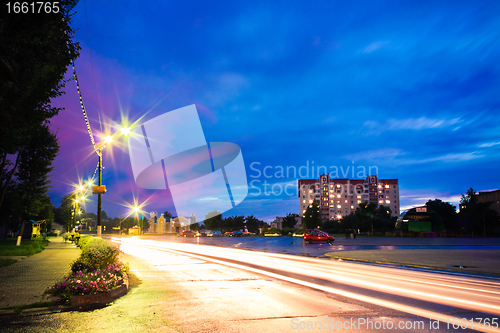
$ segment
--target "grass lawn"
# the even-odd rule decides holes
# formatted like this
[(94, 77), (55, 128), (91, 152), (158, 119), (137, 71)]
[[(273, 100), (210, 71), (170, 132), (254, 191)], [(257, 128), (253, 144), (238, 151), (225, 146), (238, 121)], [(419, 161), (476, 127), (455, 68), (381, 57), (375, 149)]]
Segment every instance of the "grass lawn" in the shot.
[(27, 256), (35, 254), (41, 252), (49, 242), (48, 240), (22, 240), (20, 246), (16, 246), (17, 239), (10, 239), (8, 238), (4, 240), (0, 240), (0, 256)]
[(17, 262), (17, 260), (8, 258), (3, 258), (1, 259), (0, 260), (0, 268), (3, 267), (10, 265), (16, 262)]

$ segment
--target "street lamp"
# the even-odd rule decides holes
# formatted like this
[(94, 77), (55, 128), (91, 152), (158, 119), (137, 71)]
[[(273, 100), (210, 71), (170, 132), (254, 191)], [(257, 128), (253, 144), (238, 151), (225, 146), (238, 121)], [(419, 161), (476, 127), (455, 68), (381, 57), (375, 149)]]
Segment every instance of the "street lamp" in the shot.
[[(111, 135), (107, 135), (104, 139), (104, 142), (101, 142), (95, 146), (96, 151), (99, 157), (98, 169), (98, 183), (99, 191), (97, 192), (98, 196), (98, 203), (97, 226), (97, 237), (102, 237), (102, 219), (101, 215), (102, 207), (102, 195), (105, 191), (102, 190), (102, 151), (104, 147), (105, 149), (105, 144), (109, 144), (113, 141), (113, 137), (115, 134)], [(130, 133), (130, 129), (128, 127), (124, 127), (121, 131), (122, 134), (127, 135)]]

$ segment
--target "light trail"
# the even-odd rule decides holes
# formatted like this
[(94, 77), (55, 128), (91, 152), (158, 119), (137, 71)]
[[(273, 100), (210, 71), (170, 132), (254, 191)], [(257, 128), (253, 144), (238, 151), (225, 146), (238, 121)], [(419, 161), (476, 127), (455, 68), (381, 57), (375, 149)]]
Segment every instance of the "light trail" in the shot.
[[(372, 291), (388, 294), (492, 314), (500, 316), (500, 283), (493, 281), (485, 281), (478, 278), (451, 276), (429, 272), (408, 271), (389, 267), (373, 266), (301, 257), (203, 245), (156, 241), (133, 238), (112, 238), (113, 242), (120, 243), (123, 251), (134, 249), (136, 253), (140, 249), (149, 249), (159, 251), (166, 251), (253, 272), (319, 290), (427, 318), (443, 322), (462, 321), (460, 318), (400, 303), (307, 281), (311, 278), (360, 288), (364, 291)], [(499, 330), (491, 327), (473, 327), (475, 322), (467, 322), (467, 328), (487, 332), (499, 332)], [(291, 272), (295, 277), (288, 276)]]

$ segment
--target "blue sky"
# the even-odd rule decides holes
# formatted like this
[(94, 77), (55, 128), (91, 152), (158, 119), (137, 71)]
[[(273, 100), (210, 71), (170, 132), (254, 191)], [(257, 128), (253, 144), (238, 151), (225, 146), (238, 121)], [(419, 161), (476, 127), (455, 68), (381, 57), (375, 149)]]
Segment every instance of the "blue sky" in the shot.
[[(255, 169), (317, 165), (342, 167), (377, 166), (379, 178), (399, 178), (401, 209), (412, 207), (437, 198), (457, 204), (460, 196), (471, 186), (478, 190), (500, 189), (498, 166), (500, 151), (500, 16), (500, 3), (496, 1), (407, 1), (403, 2), (363, 1), (352, 3), (327, 1), (310, 4), (302, 1), (258, 2), (146, 1), (140, 4), (132, 1), (100, 1), (86, 0), (78, 3), (72, 25), (82, 49), (76, 64), (84, 100), (96, 140), (101, 134), (99, 115), (105, 132), (124, 117), (140, 123), (174, 109), (193, 104), (197, 104), (207, 141), (234, 142), (241, 147), (249, 182), (257, 178), (261, 193), (263, 181), (283, 187), (290, 183), (288, 194), (258, 195), (254, 187), (245, 201), (224, 215), (253, 215), (266, 220), (299, 210), (296, 186), (297, 177), (256, 177)], [(51, 121), (60, 138), (61, 149), (52, 174), (52, 195), (54, 204), (73, 189), (71, 185), (91, 175), (97, 162), (87, 133), (74, 82), (67, 82), (66, 94), (53, 102), (67, 109)], [(109, 190), (103, 197), (103, 208), (111, 217), (129, 213), (123, 205), (137, 199), (142, 203), (149, 197), (145, 211), (175, 210), (167, 193), (139, 188), (134, 182), (126, 142), (122, 141), (105, 150), (103, 178)], [(87, 211), (96, 211), (96, 197), (86, 205)]]

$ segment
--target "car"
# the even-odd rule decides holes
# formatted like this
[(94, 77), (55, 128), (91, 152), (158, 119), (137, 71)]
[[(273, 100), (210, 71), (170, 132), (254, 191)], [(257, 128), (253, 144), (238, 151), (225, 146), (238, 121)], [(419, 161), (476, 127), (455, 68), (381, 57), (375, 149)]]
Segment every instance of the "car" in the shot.
[(217, 230), (213, 231), (209, 232), (211, 233), (207, 233), (207, 236), (210, 237), (218, 237), (222, 236), (221, 232)]
[(241, 237), (243, 236), (243, 232), (240, 230), (234, 230), (236, 231), (232, 231), (229, 235), (231, 237)]
[(309, 243), (310, 244), (314, 242), (325, 242), (329, 244), (331, 244), (336, 239), (332, 236), (328, 235), (329, 234), (318, 229), (309, 229), (304, 231), (304, 241)]
[(186, 237), (194, 237), (197, 235), (192, 231), (188, 230), (184, 230), (183, 232), (182, 230), (181, 236)]
[(196, 237), (206, 237), (207, 235), (206, 233), (202, 231), (198, 231), (196, 234)]

